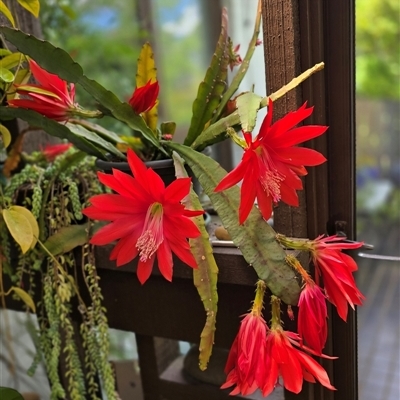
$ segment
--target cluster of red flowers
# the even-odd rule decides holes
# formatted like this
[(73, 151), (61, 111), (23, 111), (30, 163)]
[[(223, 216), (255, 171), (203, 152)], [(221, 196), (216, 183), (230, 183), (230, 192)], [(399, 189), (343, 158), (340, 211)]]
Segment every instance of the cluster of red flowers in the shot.
[[(242, 320), (239, 332), (232, 346), (226, 366), (227, 380), (223, 387), (236, 386), (232, 393), (247, 395), (259, 388), (265, 396), (272, 392), (281, 376), (286, 389), (296, 393), (300, 391), (304, 380), (311, 382), (317, 380), (325, 387), (333, 389), (326, 372), (309, 354), (327, 357), (322, 354), (327, 338), (327, 300), (336, 306), (338, 314), (343, 320), (347, 320), (348, 306), (360, 305), (363, 297), (356, 285), (353, 274), (358, 267), (353, 259), (341, 251), (360, 247), (363, 243), (349, 243), (336, 236), (322, 237), (307, 241), (296, 241), (278, 235), (277, 240), (285, 246), (309, 252), (315, 268), (314, 281), (295, 258), (288, 256), (287, 261), (302, 277), (303, 285), (298, 304), (298, 334), (283, 330), (279, 319), (279, 300), (273, 297), (271, 328), (262, 317), (262, 299), (266, 285), (259, 283), (252, 311)], [(89, 218), (111, 222), (94, 234), (90, 243), (101, 246), (118, 240), (109, 258), (116, 261), (118, 267), (138, 258), (137, 276), (142, 284), (149, 278), (156, 258), (162, 275), (168, 280), (172, 280), (174, 254), (193, 269), (197, 267), (187, 239), (199, 236), (200, 232), (191, 217), (202, 215), (202, 211), (187, 210), (181, 202), (190, 192), (191, 178), (177, 179), (167, 187), (156, 173), (145, 165), (133, 151), (127, 150), (132, 176), (116, 170), (111, 174), (98, 173), (100, 182), (112, 189), (114, 193), (95, 196), (90, 199), (91, 205), (82, 212)], [(256, 199), (261, 213), (266, 221), (270, 218), (274, 205), (281, 201), (293, 206), (298, 206), (297, 190), (302, 189), (301, 177), (307, 174), (305, 166), (316, 166), (327, 160), (321, 153), (297, 145), (325, 133), (327, 126), (296, 126), (312, 114), (312, 108), (303, 106), (272, 124), (273, 104), (270, 99), (268, 113), (257, 136), (253, 138), (251, 132), (244, 132), (244, 153), (240, 164), (217, 185), (215, 192), (224, 191), (242, 181), (239, 214), (239, 223), (244, 224)], [(39, 85), (21, 85), (16, 88), (18, 93), (28, 95), (28, 99), (9, 100), (11, 106), (31, 109), (58, 121), (67, 120), (79, 106), (74, 103), (75, 90), (58, 77), (43, 70), (31, 59), (30, 67)], [(156, 103), (159, 90), (158, 82), (149, 83), (135, 90), (129, 102), (135, 112), (139, 114), (150, 110)], [(46, 149), (44, 153), (49, 161), (67, 149), (69, 144)], [(241, 61), (234, 48), (234, 61)]]

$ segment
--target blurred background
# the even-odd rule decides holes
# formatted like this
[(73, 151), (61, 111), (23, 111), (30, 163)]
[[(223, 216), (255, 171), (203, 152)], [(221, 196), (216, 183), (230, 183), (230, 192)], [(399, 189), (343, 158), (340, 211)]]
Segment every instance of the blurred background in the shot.
[(356, 0), (356, 117), (357, 151), (356, 155), (357, 169), (357, 238), (374, 245), (374, 250), (361, 255), (359, 262), (358, 285), (366, 297), (363, 307), (358, 307), (359, 367), (359, 382), (360, 400), (396, 400), (400, 398), (400, 249), (400, 101), (400, 54), (399, 50), (400, 36), (400, 3), (396, 0)]
[[(357, 170), (357, 221), (358, 239), (374, 245), (374, 250), (361, 254), (359, 261), (358, 285), (366, 297), (365, 306), (358, 308), (359, 334), (359, 364), (360, 400), (398, 400), (400, 396), (400, 323), (399, 319), (400, 255), (400, 125), (399, 48), (400, 30), (399, 26), (400, 8), (398, 0), (356, 0)], [(116, 0), (112, 2), (104, 0), (41, 0), (41, 22), (44, 37), (67, 50), (93, 78), (125, 100), (131, 96), (134, 86), (137, 60), (140, 48), (145, 41), (150, 41), (154, 49), (160, 84), (160, 119), (176, 121), (178, 127), (177, 138), (182, 137), (189, 125), (193, 100), (215, 47), (214, 37), (219, 33), (220, 14), (213, 11), (213, 2), (204, 0)], [(24, 329), (18, 329), (19, 324), (29, 326), (34, 337), (35, 321), (20, 314), (9, 316), (10, 330), (1, 311), (0, 336), (0, 386), (12, 386), (24, 391), (35, 391), (45, 399), (50, 397), (44, 370), (40, 368), (32, 379), (25, 375), (34, 354), (34, 347)], [(257, 0), (224, 0), (229, 11), (230, 31), (234, 44), (242, 44), (239, 53), (243, 56), (252, 31)], [(263, 50), (260, 45), (256, 50), (250, 69), (242, 88), (247, 91), (254, 84), (256, 93), (266, 95)], [(113, 359), (131, 360), (137, 357), (133, 333), (112, 331)], [(219, 150), (228, 162), (234, 165), (240, 160), (241, 150), (224, 142), (224, 148)], [(125, 135), (124, 127), (104, 118), (107, 127)], [(90, 106), (90, 100), (78, 88), (78, 101), (83, 105)], [(7, 341), (11, 336), (14, 342), (12, 351)], [(187, 351), (187, 345), (181, 344), (181, 351)], [(9, 367), (15, 363), (16, 375)]]

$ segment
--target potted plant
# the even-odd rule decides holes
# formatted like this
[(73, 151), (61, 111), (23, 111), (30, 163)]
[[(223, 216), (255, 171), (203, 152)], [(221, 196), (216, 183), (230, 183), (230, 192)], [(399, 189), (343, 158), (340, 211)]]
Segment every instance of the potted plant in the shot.
[[(229, 355), (226, 367), (227, 379), (223, 387), (234, 387), (232, 394), (249, 394), (260, 388), (265, 397), (272, 392), (281, 377), (285, 388), (296, 393), (300, 391), (303, 381), (318, 381), (327, 388), (334, 390), (326, 372), (310, 355), (330, 358), (322, 353), (327, 337), (327, 300), (335, 305), (340, 316), (346, 321), (348, 305), (361, 304), (362, 295), (356, 287), (353, 275), (357, 265), (341, 250), (360, 247), (362, 243), (343, 243), (342, 238), (321, 236), (313, 240), (288, 238), (276, 233), (267, 222), (275, 205), (282, 201), (294, 206), (298, 205), (297, 191), (302, 189), (301, 177), (307, 173), (306, 166), (317, 166), (326, 160), (319, 152), (296, 145), (323, 134), (327, 126), (296, 126), (313, 113), (306, 104), (273, 123), (273, 102), (324, 66), (322, 62), (295, 78), (280, 90), (263, 98), (252, 92), (235, 94), (257, 45), (261, 16), (259, 7), (253, 35), (244, 59), (240, 61), (227, 34), (227, 15), (223, 12), (221, 32), (211, 63), (194, 101), (190, 127), (183, 145), (173, 142), (175, 126), (170, 122), (158, 124), (156, 107), (159, 87), (149, 44), (143, 47), (138, 63), (137, 86), (128, 102), (122, 102), (112, 93), (85, 75), (81, 67), (62, 49), (12, 28), (2, 27), (2, 33), (28, 61), (30, 69), (38, 84), (14, 85), (19, 97), (9, 98), (5, 106), (0, 107), (0, 120), (19, 118), (73, 144), (79, 151), (69, 156), (79, 158), (84, 153), (105, 161), (127, 162), (128, 174), (114, 168), (109, 173), (97, 172), (98, 179), (110, 191), (85, 198), (89, 205), (81, 212), (91, 220), (106, 221), (106, 225), (85, 236), (85, 246), (100, 245), (117, 242), (110, 255), (119, 267), (135, 259), (138, 264), (138, 278), (143, 285), (150, 276), (156, 259), (162, 275), (171, 282), (173, 273), (172, 253), (194, 270), (195, 282), (208, 314), (200, 345), (200, 368), (205, 370), (212, 351), (218, 296), (206, 297), (201, 295), (206, 292), (216, 293), (217, 268), (202, 216), (203, 210), (184, 168), (185, 162), (211, 201), (229, 235), (246, 260), (257, 271), (256, 295), (250, 311), (244, 318)], [(244, 149), (240, 165), (228, 173), (212, 158), (202, 153), (205, 148), (229, 138)], [(123, 138), (87, 120), (104, 116), (115, 118), (133, 130), (133, 138)], [(166, 159), (173, 160), (176, 180), (166, 185), (157, 173), (143, 161)], [(299, 307), (297, 333), (283, 330), (280, 317), (280, 302)], [(75, 84), (87, 91), (98, 103), (98, 110), (84, 110), (75, 101)], [(315, 279), (296, 258), (284, 251), (288, 248), (309, 253), (316, 272)], [(272, 320), (267, 324), (262, 313), (267, 287), (272, 292), (271, 304)], [(268, 112), (258, 133), (253, 134), (258, 109), (268, 106)], [(21, 241), (8, 222), (11, 211), (22, 212), (6, 205), (3, 210), (3, 219), (16, 240)], [(236, 74), (228, 86), (227, 71), (230, 64), (239, 66)], [(40, 228), (38, 234), (33, 233), (26, 249), (30, 249), (37, 236), (44, 235)], [(59, 278), (66, 286), (70, 285), (66, 273), (60, 272)], [(50, 251), (49, 257), (55, 264), (57, 274), (62, 263), (53, 261), (54, 252)], [(74, 184), (75, 178), (67, 172), (64, 177)], [(91, 260), (91, 273), (95, 273), (95, 261)], [(199, 279), (203, 271), (209, 279)], [(58, 236), (53, 242), (59, 243), (64, 240)], [(59, 160), (67, 160), (68, 153)]]

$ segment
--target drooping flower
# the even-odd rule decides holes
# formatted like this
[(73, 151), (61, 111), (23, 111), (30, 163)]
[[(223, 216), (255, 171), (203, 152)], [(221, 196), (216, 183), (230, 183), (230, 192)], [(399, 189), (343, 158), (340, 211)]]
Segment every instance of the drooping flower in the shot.
[(220, 387), (224, 389), (235, 385), (236, 386), (230, 394), (234, 395), (238, 394), (249, 395), (259, 388), (263, 388), (265, 376), (268, 372), (265, 368), (265, 350), (268, 327), (262, 315), (262, 300), (265, 290), (265, 283), (260, 281), (257, 286), (256, 300), (254, 301), (252, 311), (244, 316), (237, 335), (230, 350), (225, 369), (227, 376), (226, 382)]
[(306, 103), (295, 112), (291, 112), (281, 119), (271, 125), (273, 109), (273, 104), (270, 99), (268, 113), (262, 124), (260, 132), (253, 141), (251, 132), (244, 132), (245, 145), (242, 159), (238, 166), (224, 177), (215, 189), (216, 192), (225, 190), (235, 185), (242, 180), (239, 214), (239, 220), (242, 225), (250, 212), (256, 198), (258, 202), (259, 209), (266, 220), (271, 216), (273, 204), (277, 204), (281, 200), (292, 206), (298, 206), (298, 197), (296, 191), (303, 188), (300, 177), (308, 174), (304, 166), (316, 166), (327, 160), (322, 154), (314, 150), (295, 145), (319, 136), (327, 130), (326, 126), (311, 125), (294, 127), (312, 114), (313, 108), (306, 108)]
[(151, 83), (151, 80), (149, 80), (146, 85), (136, 88), (128, 102), (136, 113), (139, 114), (151, 110), (155, 106), (159, 92), (159, 85), (158, 81)]
[(187, 238), (194, 238), (200, 235), (198, 228), (190, 217), (201, 215), (203, 211), (188, 210), (181, 204), (181, 200), (189, 194), (191, 179), (185, 178), (177, 179), (166, 188), (160, 177), (151, 168), (147, 168), (135, 153), (128, 149), (128, 162), (134, 177), (114, 169), (112, 176), (98, 172), (99, 181), (109, 187), (118, 194), (105, 194), (94, 196), (90, 199), (91, 205), (83, 210), (84, 214), (92, 219), (110, 221), (110, 223), (95, 233), (90, 242), (96, 245), (104, 245), (118, 240), (110, 255), (110, 260), (116, 260), (117, 266), (125, 265), (139, 255), (137, 274), (142, 285), (149, 277), (156, 257), (160, 272), (167, 280), (171, 281), (173, 264), (172, 253), (192, 268), (197, 268), (196, 262), (191, 252)]
[(220, 387), (224, 389), (234, 385), (236, 386), (230, 394), (235, 395), (239, 394), (246, 395), (252, 394), (255, 390), (262, 387), (267, 372), (265, 369), (265, 356), (266, 336), (268, 328), (266, 323), (262, 316), (248, 313), (241, 322), (240, 329), (230, 350), (225, 369), (227, 376), (226, 382)]
[(312, 259), (316, 269), (317, 278), (322, 275), (325, 290), (328, 300), (336, 306), (339, 316), (345, 321), (347, 320), (348, 304), (354, 309), (354, 305), (361, 305), (364, 297), (357, 287), (353, 274), (358, 268), (356, 263), (353, 258), (346, 254), (342, 253), (342, 250), (349, 249), (355, 249), (362, 246), (363, 242), (347, 243), (343, 242), (343, 238), (335, 235), (326, 237), (322, 235), (312, 241), (306, 242), (311, 253)]
[(59, 121), (66, 121), (77, 107), (75, 100), (75, 86), (71, 83), (69, 89), (67, 83), (56, 75), (50, 73), (43, 69), (33, 60), (29, 60), (30, 69), (34, 77), (38, 84), (20, 85), (15, 85), (18, 94), (25, 95), (29, 97), (10, 100), (8, 102), (9, 106), (29, 109), (33, 110), (51, 119)]
[[(326, 298), (321, 288), (315, 284), (308, 272), (304, 269), (299, 260), (293, 255), (286, 255), (286, 262), (296, 270), (302, 278), (303, 286), (298, 303), (299, 310), (298, 315), (298, 333), (311, 349), (313, 349), (316, 353), (321, 354), (327, 339), (327, 313)], [(285, 241), (280, 234), (279, 239)], [(296, 240), (288, 239), (293, 242)], [(304, 239), (301, 243), (305, 243)]]
[(265, 370), (269, 372), (265, 375), (265, 381), (262, 388), (262, 393), (265, 397), (269, 395), (279, 383), (279, 377), (281, 377), (283, 382), (283, 386), (288, 390), (295, 393), (299, 393), (302, 390), (303, 380), (313, 383), (317, 381), (330, 390), (336, 390), (331, 384), (328, 376), (323, 367), (308, 354), (296, 347), (300, 347), (300, 338), (296, 333), (285, 331), (281, 328), (271, 327), (267, 334), (266, 345), (266, 353)]
[[(309, 355), (302, 350), (315, 354), (312, 350), (306, 347), (301, 344), (301, 339), (298, 334), (283, 330), (280, 319), (280, 301), (276, 296), (271, 296), (272, 311), (271, 326), (267, 334), (265, 355), (266, 353), (265, 370), (269, 372), (266, 374), (264, 384), (262, 388), (262, 394), (266, 397), (272, 392), (279, 382), (279, 377), (282, 377), (283, 385), (287, 390), (298, 394), (302, 388), (303, 380), (314, 383), (317, 380), (325, 387), (332, 390), (336, 390), (331, 384), (328, 376), (324, 368)], [(333, 358), (320, 354), (325, 358)]]
[(55, 158), (60, 155), (66, 152), (73, 145), (70, 143), (62, 143), (58, 144), (54, 144), (52, 145), (50, 144), (46, 145), (44, 149), (43, 150), (43, 154), (47, 161), (50, 162), (54, 161)]
[(298, 316), (298, 325), (297, 329), (299, 334), (310, 348), (314, 350), (316, 353), (321, 354), (327, 339), (327, 312), (326, 299), (322, 289), (309, 279), (305, 284), (303, 289), (300, 294), (298, 305), (299, 309)]

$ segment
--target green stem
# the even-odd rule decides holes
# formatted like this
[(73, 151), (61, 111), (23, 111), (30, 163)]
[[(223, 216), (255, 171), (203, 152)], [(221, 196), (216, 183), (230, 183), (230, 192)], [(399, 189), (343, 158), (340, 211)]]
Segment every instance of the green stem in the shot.
[(280, 307), (281, 300), (276, 296), (272, 295), (271, 298), (271, 307), (272, 311), (271, 324), (271, 329), (281, 329), (281, 320), (280, 316), (281, 312)]

